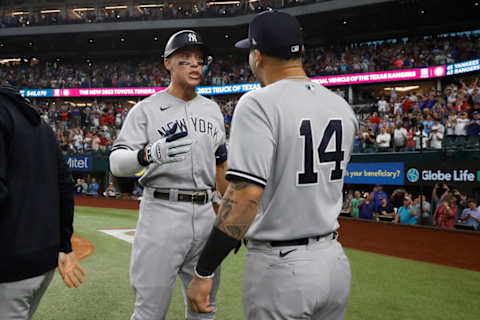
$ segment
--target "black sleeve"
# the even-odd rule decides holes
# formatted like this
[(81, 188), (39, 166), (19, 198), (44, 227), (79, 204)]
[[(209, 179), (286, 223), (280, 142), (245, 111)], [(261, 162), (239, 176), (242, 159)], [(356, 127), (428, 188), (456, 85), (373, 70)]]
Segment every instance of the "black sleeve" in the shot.
[(227, 160), (228, 153), (226, 145), (227, 144), (223, 144), (219, 146), (215, 153), (216, 160), (216, 164), (217, 166), (226, 162)]
[(74, 182), (70, 170), (67, 165), (63, 155), (57, 143), (56, 150), (57, 148), (57, 161), (60, 205), (60, 252), (70, 253), (72, 250), (71, 241), (71, 237), (73, 233), (74, 200)]
[(7, 155), (9, 147), (10, 137), (9, 133), (12, 129), (12, 124), (10, 120), (10, 116), (4, 108), (0, 106), (0, 206), (1, 208), (8, 197), (7, 180)]

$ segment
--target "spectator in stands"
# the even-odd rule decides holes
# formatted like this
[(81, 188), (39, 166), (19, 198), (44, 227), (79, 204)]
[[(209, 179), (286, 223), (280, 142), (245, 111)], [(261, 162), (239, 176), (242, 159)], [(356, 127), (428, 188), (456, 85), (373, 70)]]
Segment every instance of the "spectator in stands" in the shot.
[(78, 105), (74, 105), (71, 112), (72, 122), (72, 127), (75, 128), (79, 128), (81, 125), (81, 110), (79, 106)]
[(358, 206), (359, 204), (362, 200), (360, 190), (359, 192), (358, 190), (354, 192), (354, 198), (350, 201), (349, 212), (349, 213), (352, 217), (357, 218), (359, 217), (359, 210)]
[(360, 129), (358, 129), (356, 134), (354, 138), (353, 153), (359, 153), (362, 151), (363, 147), (364, 140), (363, 135)]
[(403, 204), (403, 200), (404, 200), (406, 194), (406, 190), (403, 188), (398, 188), (397, 190), (396, 188), (390, 197), (390, 202), (393, 206), (395, 208), (398, 210)]
[(114, 198), (117, 197), (117, 192), (115, 186), (114, 187), (113, 182), (110, 182), (108, 187), (107, 188), (104, 192), (103, 195), (106, 197)]
[(457, 208), (455, 204), (455, 199), (452, 195), (448, 194), (448, 195), (444, 197), (444, 200), (440, 206), (436, 210), (434, 214), (434, 225), (439, 227), (446, 228), (453, 228), (456, 220), (457, 212)]
[(390, 112), (390, 106), (388, 102), (386, 101), (384, 96), (382, 96), (380, 100), (379, 100), (377, 104), (378, 108), (378, 110), (379, 114), (383, 116)]
[(371, 128), (372, 127), (368, 128), (366, 133), (364, 133), (365, 152), (370, 153), (375, 152), (376, 150), (376, 136), (373, 129)]
[(432, 214), (431, 205), (426, 199), (426, 195), (423, 195), (422, 198), (423, 199), (422, 203), (422, 207), (420, 207), (420, 196), (415, 199), (413, 204), (416, 211), (416, 215), (418, 220), (420, 220), (421, 224), (430, 226), (433, 225), (433, 218)]
[(341, 212), (344, 213), (349, 213), (350, 215), (350, 205), (351, 201), (353, 198), (353, 194), (352, 190), (348, 190), (345, 196), (345, 194), (344, 194), (342, 207)]
[(462, 143), (462, 145), (465, 141), (465, 137), (467, 136), (467, 127), (470, 122), (470, 121), (467, 116), (467, 113), (462, 111), (459, 115), (461, 116), (456, 119), (455, 130), (454, 128), (457, 143)]
[(388, 204), (388, 200), (386, 196), (383, 195), (379, 197), (381, 202), (380, 204), (376, 209), (376, 215), (377, 221), (379, 220), (379, 216), (393, 217), (392, 218), (392, 220), (395, 215), (395, 210), (393, 206), (389, 203)]
[(386, 152), (390, 151), (390, 146), (391, 136), (387, 131), (386, 127), (382, 127), (381, 130), (380, 134), (376, 137), (376, 142), (378, 147), (378, 151), (382, 152)]
[(445, 136), (445, 127), (442, 123), (441, 119), (438, 115), (436, 118), (435, 116), (434, 124), (432, 128), (433, 130), (433, 127), (437, 127), (439, 133), (443, 136)]
[(464, 209), (468, 206), (467, 197), (467, 196), (462, 194), (459, 189), (457, 189), (455, 188), (451, 194), (455, 199), (455, 203), (458, 210), (457, 211), (457, 215), (456, 219), (457, 221), (460, 217)]
[(139, 197), (141, 197), (143, 193), (143, 188), (137, 183), (135, 183), (135, 187), (133, 191), (133, 195), (138, 198)]
[(432, 195), (433, 209), (437, 209), (441, 204), (443, 200), (449, 193), (449, 188), (446, 184), (442, 183), (436, 183), (433, 190)]
[(88, 195), (98, 196), (99, 194), (99, 187), (98, 183), (97, 183), (95, 178), (92, 178), (90, 185), (88, 187)]
[(88, 185), (86, 181), (84, 180), (86, 179), (81, 179), (81, 181), (83, 189), (82, 194), (86, 195), (88, 192)]
[(422, 123), (424, 130), (428, 137), (429, 134), (430, 136), (431, 130), (431, 129), (434, 125), (435, 124), (433, 119), (430, 113), (429, 109), (425, 109), (426, 119)]
[(442, 144), (443, 136), (439, 131), (439, 127), (434, 125), (431, 129), (431, 132), (429, 137), (428, 138), (428, 143), (431, 149), (442, 149)]
[(416, 131), (416, 127), (412, 127), (411, 129), (407, 131), (405, 143), (405, 150), (406, 152), (415, 151), (416, 147), (415, 135)]
[(78, 195), (82, 195), (83, 193), (83, 184), (82, 179), (77, 179), (75, 187), (75, 194)]
[(377, 208), (381, 205), (382, 201), (381, 202), (381, 197), (385, 197), (387, 200), (388, 203), (388, 195), (384, 191), (382, 186), (378, 185), (376, 185), (373, 189), (371, 195), (373, 196), (373, 200), (375, 205), (375, 208)]
[(477, 201), (472, 198), (468, 200), (468, 208), (464, 209), (460, 218), (460, 221), (468, 225), (471, 225), (475, 230), (479, 230), (480, 218), (480, 210), (477, 206)]
[(415, 147), (417, 151), (422, 149), (425, 150), (427, 149), (428, 141), (428, 135), (425, 131), (423, 127), (423, 125), (421, 125), (419, 130), (415, 128), (414, 133)]
[(396, 123), (393, 135), (393, 143), (394, 151), (398, 152), (400, 151), (404, 151), (405, 146), (406, 148), (407, 136), (408, 132), (407, 131), (403, 126), (402, 121), (395, 122)]
[(359, 218), (364, 219), (372, 219), (375, 209), (375, 205), (373, 197), (373, 193), (371, 194), (367, 193), (366, 191), (363, 196), (363, 198), (357, 206), (359, 209)]
[(395, 223), (410, 224), (417, 224), (416, 211), (412, 203), (411, 198), (407, 197), (405, 197), (403, 201), (403, 206), (400, 207), (397, 211), (397, 213), (394, 221)]
[(467, 128), (469, 139), (469, 146), (475, 147), (478, 145), (480, 137), (480, 112), (476, 111), (475, 110), (472, 114), (472, 119), (468, 125), (468, 130)]

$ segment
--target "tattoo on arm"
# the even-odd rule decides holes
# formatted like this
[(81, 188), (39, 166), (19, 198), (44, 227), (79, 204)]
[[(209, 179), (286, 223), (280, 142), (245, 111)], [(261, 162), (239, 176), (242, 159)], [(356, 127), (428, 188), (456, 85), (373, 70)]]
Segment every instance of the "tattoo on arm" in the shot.
[(224, 220), (227, 219), (231, 212), (233, 208), (233, 205), (237, 204), (237, 201), (229, 199), (227, 195), (223, 200), (221, 207), (219, 211), (219, 218), (220, 220)]
[(244, 237), (256, 214), (259, 202), (257, 199), (250, 199), (239, 191), (241, 191), (253, 185), (247, 182), (239, 182), (231, 182), (225, 195), (222, 201), (218, 216), (217, 218), (216, 227), (232, 237), (240, 240)]

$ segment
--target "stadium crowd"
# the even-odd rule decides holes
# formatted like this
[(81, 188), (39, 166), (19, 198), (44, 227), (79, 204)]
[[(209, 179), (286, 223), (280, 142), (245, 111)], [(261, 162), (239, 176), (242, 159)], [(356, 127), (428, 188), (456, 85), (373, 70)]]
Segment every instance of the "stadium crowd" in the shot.
[[(480, 149), (480, 82), (478, 78), (471, 81), (448, 85), (442, 92), (433, 88), (424, 92), (420, 91), (403, 94), (391, 91), (389, 96), (381, 97), (377, 103), (374, 113), (364, 113), (357, 109), (360, 127), (355, 137), (354, 153), (387, 152), (401, 152), (455, 148)], [(53, 127), (64, 152), (76, 154), (104, 153), (109, 151), (126, 116), (135, 101), (120, 100), (112, 102), (96, 101), (86, 104), (76, 104), (55, 99), (51, 100), (36, 99), (34, 103), (40, 111), (44, 120)], [(220, 105), (228, 135), (234, 110), (239, 98), (238, 96), (221, 96), (213, 98)]]
[[(449, 37), (433, 37), (428, 39), (388, 41), (354, 45), (311, 48), (307, 48), (304, 57), (304, 65), (309, 76), (370, 72), (397, 69), (439, 65), (472, 59), (480, 57), (480, 38), (479, 34), (472, 34)], [(39, 89), (48, 88), (142, 87), (164, 86), (169, 83), (169, 76), (164, 68), (161, 57), (151, 57), (142, 59), (117, 61), (95, 61), (88, 59), (81, 63), (68, 63), (59, 58), (54, 61), (39, 61), (35, 60), (5, 63), (0, 66), (0, 77), (11, 85), (21, 88)], [(214, 59), (205, 74), (205, 85), (220, 85), (250, 82), (255, 81), (244, 56), (241, 58), (222, 58)]]
[(429, 91), (400, 94), (392, 90), (390, 97), (381, 97), (377, 103), (377, 111), (370, 114), (363, 114), (360, 120), (361, 125), (355, 137), (354, 152), (393, 152), (403, 151), (436, 150), (444, 148), (467, 148), (475, 149), (480, 148), (480, 83), (478, 77), (468, 83), (463, 81), (459, 84), (449, 84), (442, 92), (433, 88)]
[(362, 219), (374, 219), (378, 221), (389, 221), (393, 223), (412, 224), (418, 224), (448, 228), (470, 228), (478, 231), (480, 223), (480, 209), (476, 200), (468, 197), (455, 188), (451, 188), (447, 185), (437, 183), (433, 189), (430, 200), (428, 202), (426, 195), (422, 195), (422, 201), (420, 195), (415, 196), (403, 188), (395, 189), (389, 196), (384, 190), (382, 186), (376, 185), (371, 192), (363, 192), (359, 190), (346, 190), (342, 209), (343, 215), (349, 216)]
[(76, 10), (72, 8), (62, 14), (61, 10), (28, 10), (30, 11), (15, 10), (16, 14), (11, 13), (12, 10), (5, 10), (4, 14), (0, 16), (0, 28), (23, 27), (50, 25), (101, 23), (133, 21), (141, 21), (175, 19), (202, 18), (229, 17), (261, 12), (265, 10), (282, 8), (324, 1), (326, 0), (289, 0), (285, 1), (277, 0), (260, 0), (249, 2), (245, 1), (243, 5), (240, 5), (224, 3), (219, 5), (212, 4), (204, 0), (194, 0), (189, 2), (163, 1), (162, 5), (131, 6), (131, 7), (119, 5), (110, 9), (108, 7), (100, 7), (96, 8), (87, 6), (87, 10)]
[[(51, 126), (56, 134), (62, 150), (65, 154), (82, 155), (107, 154), (110, 151), (128, 112), (135, 102), (123, 100), (108, 102), (94, 100), (92, 103), (76, 104), (55, 99), (50, 100), (33, 100), (33, 104), (39, 111), (43, 120)], [(238, 101), (238, 97), (232, 98), (219, 97), (215, 99), (219, 105), (224, 116), (225, 126), (228, 134), (235, 105)]]

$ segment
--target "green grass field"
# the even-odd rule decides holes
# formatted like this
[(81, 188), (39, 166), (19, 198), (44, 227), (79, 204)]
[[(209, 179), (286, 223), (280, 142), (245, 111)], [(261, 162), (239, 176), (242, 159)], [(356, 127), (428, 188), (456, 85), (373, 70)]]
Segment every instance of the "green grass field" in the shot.
[[(475, 272), (347, 249), (353, 272), (352, 289), (346, 320), (421, 319), (470, 319), (475, 320), (480, 319), (480, 305), (477, 300), (480, 295), (480, 272)], [(128, 272), (131, 244), (96, 230), (104, 228), (126, 228), (135, 227), (137, 218), (136, 211), (77, 207), (75, 219), (75, 233), (91, 241), (95, 247), (95, 253), (81, 262), (87, 273), (84, 284), (79, 289), (67, 289), (57, 273), (33, 320), (92, 320), (129, 319), (133, 309), (134, 298), (129, 282)], [(241, 283), (245, 252), (245, 248), (237, 255), (230, 255), (223, 265), (221, 286), (218, 296), (218, 306), (217, 319), (243, 319), (241, 300)], [(184, 303), (178, 281), (167, 318), (167, 320), (184, 320)]]

